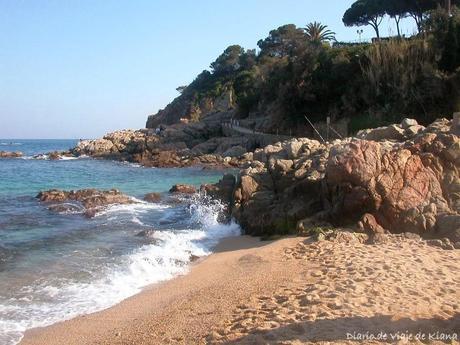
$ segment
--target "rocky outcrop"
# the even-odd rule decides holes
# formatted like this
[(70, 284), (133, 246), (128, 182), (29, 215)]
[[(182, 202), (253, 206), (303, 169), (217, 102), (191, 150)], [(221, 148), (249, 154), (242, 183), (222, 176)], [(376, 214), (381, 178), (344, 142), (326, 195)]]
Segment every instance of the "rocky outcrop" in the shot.
[(0, 151), (0, 158), (19, 158), (23, 156), (23, 153), (18, 151), (16, 152)]
[(248, 139), (243, 137), (223, 137), (221, 132), (223, 120), (226, 116), (222, 113), (207, 116), (205, 121), (190, 124), (182, 123), (169, 126), (162, 126), (157, 129), (136, 130), (125, 130), (109, 133), (101, 139), (80, 141), (71, 153), (76, 156), (86, 155), (93, 157), (133, 162), (149, 167), (185, 167), (195, 165), (200, 165), (210, 167), (223, 167), (238, 166), (244, 158), (240, 157), (247, 153), (249, 146)]
[(93, 189), (87, 189), (72, 191), (54, 190), (43, 191), (38, 194), (37, 197), (41, 202), (47, 203), (50, 210), (61, 213), (83, 213), (88, 217), (94, 217), (98, 211), (104, 210), (107, 206), (115, 204), (130, 204), (135, 202), (132, 198), (115, 189), (104, 191)]
[(411, 232), (427, 237), (448, 237), (454, 242), (460, 242), (460, 142), (458, 137), (451, 132), (451, 121), (441, 119), (426, 128), (410, 131), (418, 134), (408, 134), (407, 130), (419, 125), (407, 118), (401, 125), (389, 126), (388, 139), (379, 128), (376, 132), (366, 131), (365, 139), (351, 138), (325, 143), (307, 139), (294, 139), (256, 150), (253, 155), (254, 160), (243, 169), (234, 193), (233, 214), (248, 234), (287, 233), (327, 221), (335, 225), (360, 225), (362, 230), (372, 233), (392, 232), (396, 233)]

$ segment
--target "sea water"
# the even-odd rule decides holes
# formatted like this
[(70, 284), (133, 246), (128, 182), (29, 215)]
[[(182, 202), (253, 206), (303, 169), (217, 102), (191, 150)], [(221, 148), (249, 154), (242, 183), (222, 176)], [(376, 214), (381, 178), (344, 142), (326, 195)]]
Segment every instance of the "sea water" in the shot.
[[(199, 194), (177, 203), (162, 201), (155, 203), (142, 202), (143, 195), (152, 192), (163, 193), (167, 201), (167, 192), (172, 184), (183, 183), (197, 185), (218, 181), (224, 172), (196, 168), (170, 169), (144, 168), (133, 164), (86, 158), (61, 160), (35, 159), (35, 155), (56, 150), (64, 150), (76, 145), (76, 140), (0, 140), (0, 151), (23, 151), (24, 158), (0, 159), (0, 344), (17, 344), (27, 329), (49, 325), (56, 322), (107, 308), (138, 292), (147, 285), (166, 280), (186, 272), (192, 256), (207, 256), (219, 239), (240, 234), (237, 224), (219, 224), (218, 217), (223, 205)], [(54, 188), (67, 190), (88, 188), (107, 189), (116, 188), (138, 200), (136, 204), (112, 206), (89, 219), (80, 214), (52, 212), (35, 198), (38, 192)]]

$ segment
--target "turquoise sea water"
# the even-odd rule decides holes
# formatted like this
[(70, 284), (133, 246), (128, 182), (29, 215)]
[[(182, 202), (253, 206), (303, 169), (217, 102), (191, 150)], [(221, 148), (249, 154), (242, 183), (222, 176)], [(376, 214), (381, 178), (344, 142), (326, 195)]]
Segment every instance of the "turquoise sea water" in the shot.
[[(206, 255), (220, 238), (240, 233), (236, 224), (219, 224), (217, 220), (221, 205), (201, 195), (195, 195), (181, 202), (168, 202), (168, 191), (172, 184), (184, 183), (197, 185), (214, 182), (221, 178), (223, 171), (204, 170), (199, 168), (173, 169), (144, 168), (131, 164), (86, 158), (54, 161), (34, 159), (34, 155), (57, 150), (65, 150), (75, 145), (75, 140), (0, 140), (0, 151), (22, 151), (26, 156), (19, 159), (0, 159), (0, 344), (16, 344), (26, 329), (46, 325), (81, 314), (92, 312), (106, 308), (138, 292), (145, 286), (186, 272), (191, 255)], [(96, 188), (101, 189), (116, 188), (138, 200), (136, 204), (112, 206), (90, 220), (79, 214), (58, 214), (49, 210), (34, 197), (39, 191), (52, 188), (67, 189)], [(164, 201), (157, 203), (145, 203), (140, 200), (148, 192), (164, 193)]]

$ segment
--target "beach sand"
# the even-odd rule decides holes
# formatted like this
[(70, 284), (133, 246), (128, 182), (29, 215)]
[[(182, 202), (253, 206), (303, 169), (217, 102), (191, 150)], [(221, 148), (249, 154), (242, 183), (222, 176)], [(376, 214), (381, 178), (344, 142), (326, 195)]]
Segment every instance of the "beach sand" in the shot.
[[(450, 340), (460, 333), (460, 250), (444, 250), (427, 245), (424, 241), (400, 237), (390, 237), (386, 242), (373, 245), (363, 244), (353, 234), (339, 238), (317, 242), (304, 238), (287, 238), (272, 242), (264, 242), (245, 236), (224, 240), (212, 255), (194, 264), (188, 274), (149, 288), (109, 309), (63, 322), (47, 327), (28, 331), (21, 344), (211, 344), (252, 344), (365, 343), (405, 343), (404, 336), (424, 336), (434, 345), (449, 336), (448, 343), (459, 343)], [(370, 340), (372, 336), (388, 337), (380, 341)]]

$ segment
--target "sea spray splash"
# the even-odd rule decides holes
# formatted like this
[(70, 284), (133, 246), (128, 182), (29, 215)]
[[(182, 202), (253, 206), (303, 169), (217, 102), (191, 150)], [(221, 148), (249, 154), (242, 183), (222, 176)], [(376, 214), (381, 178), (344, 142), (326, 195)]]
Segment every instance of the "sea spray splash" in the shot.
[[(168, 279), (187, 272), (191, 257), (208, 255), (213, 247), (221, 238), (240, 234), (239, 226), (233, 222), (223, 223), (219, 222), (225, 208), (223, 204), (203, 194), (197, 194), (177, 205), (140, 203), (129, 205), (113, 206), (90, 221), (78, 217), (61, 219), (82, 222), (86, 226), (91, 223), (92, 229), (74, 232), (62, 237), (62, 244), (56, 243), (56, 250), (63, 254), (56, 261), (62, 271), (45, 275), (39, 274), (19, 290), (8, 295), (0, 295), (0, 344), (16, 344), (26, 329), (48, 325), (66, 319), (107, 308), (138, 292), (147, 285)], [(120, 254), (119, 243), (145, 240), (144, 244)], [(136, 236), (139, 231), (149, 229), (149, 238), (144, 239)], [(163, 225), (158, 220), (167, 218), (168, 222)], [(85, 259), (79, 262), (76, 258), (79, 254)], [(58, 215), (54, 217), (74, 217), (71, 215)]]

